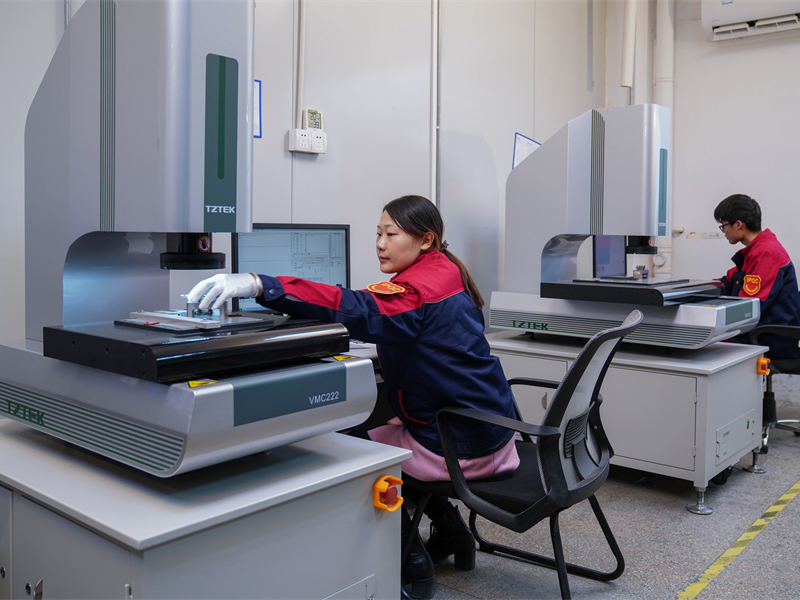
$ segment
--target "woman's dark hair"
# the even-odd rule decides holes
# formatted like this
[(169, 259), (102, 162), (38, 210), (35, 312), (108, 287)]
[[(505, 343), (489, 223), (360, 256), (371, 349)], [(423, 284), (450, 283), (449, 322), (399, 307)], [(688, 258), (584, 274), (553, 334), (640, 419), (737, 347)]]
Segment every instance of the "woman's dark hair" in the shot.
[(444, 224), (438, 208), (429, 200), (421, 196), (410, 195), (398, 198), (385, 205), (384, 209), (399, 228), (413, 237), (420, 238), (429, 232), (433, 234), (434, 238), (433, 246), (457, 266), (461, 274), (463, 284), (468, 294), (479, 309), (484, 307), (484, 301), (466, 266), (451, 252), (443, 244), (443, 236)]
[(717, 222), (734, 223), (741, 220), (750, 231), (757, 233), (761, 231), (761, 210), (759, 205), (752, 197), (742, 194), (734, 194), (726, 198), (719, 203), (714, 212), (714, 217)]

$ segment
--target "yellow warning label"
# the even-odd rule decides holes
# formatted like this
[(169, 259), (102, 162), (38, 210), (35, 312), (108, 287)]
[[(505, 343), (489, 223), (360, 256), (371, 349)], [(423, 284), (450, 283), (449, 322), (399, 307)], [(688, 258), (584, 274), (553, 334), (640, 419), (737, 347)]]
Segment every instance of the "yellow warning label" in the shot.
[(214, 384), (219, 382), (211, 380), (206, 380), (204, 381), (189, 381), (188, 384), (191, 388)]

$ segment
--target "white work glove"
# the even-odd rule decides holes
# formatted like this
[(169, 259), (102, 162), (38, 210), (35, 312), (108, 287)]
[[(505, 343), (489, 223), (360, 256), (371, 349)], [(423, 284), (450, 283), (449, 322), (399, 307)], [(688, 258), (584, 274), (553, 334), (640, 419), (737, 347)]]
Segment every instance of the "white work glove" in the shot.
[(262, 291), (261, 279), (253, 273), (237, 273), (235, 274), (217, 274), (196, 284), (186, 297), (188, 302), (196, 302), (205, 294), (199, 308), (204, 310), (210, 308), (217, 309), (229, 299), (236, 297), (258, 297)]

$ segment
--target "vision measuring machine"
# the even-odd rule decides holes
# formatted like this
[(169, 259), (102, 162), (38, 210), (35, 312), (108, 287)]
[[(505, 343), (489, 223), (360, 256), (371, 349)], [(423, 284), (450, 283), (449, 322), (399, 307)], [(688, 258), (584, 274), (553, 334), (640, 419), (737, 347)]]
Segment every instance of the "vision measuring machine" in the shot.
[[(645, 237), (669, 235), (668, 196), (671, 114), (657, 104), (595, 109), (571, 121), (511, 172), (506, 185), (505, 290), (493, 292), (490, 304), (490, 326), (504, 330), (487, 334), (492, 352), (499, 357), (507, 375), (559, 379), (581, 349), (580, 338), (587, 338), (604, 329), (619, 325), (634, 307), (644, 312), (644, 322), (624, 340), (603, 382), (603, 420), (615, 451), (613, 464), (692, 481), (697, 491), (697, 501), (686, 508), (701, 515), (712, 511), (703, 501), (709, 479), (726, 476), (741, 457), (752, 450), (755, 464), (761, 431), (761, 381), (756, 366), (766, 347), (720, 342), (753, 328), (761, 316), (758, 299), (722, 296), (720, 284), (714, 281), (595, 278), (587, 269), (586, 240), (599, 235), (626, 236), (629, 254), (653, 253)], [(546, 408), (549, 389), (539, 388), (518, 399), (524, 418), (537, 423)]]
[(25, 131), (26, 231), (26, 339), (0, 344), (0, 415), (156, 476), (166, 477), (355, 425), (368, 417), (377, 397), (373, 367), (370, 359), (334, 360), (331, 355), (348, 350), (348, 332), (340, 324), (279, 324), (254, 317), (157, 309), (169, 306), (169, 268), (223, 268), (225, 255), (211, 252), (209, 232), (247, 231), (251, 228), (253, 2), (87, 1), (71, 20), (31, 106)]
[[(720, 284), (716, 281), (594, 278), (591, 273), (580, 273), (579, 251), (583, 242), (593, 235), (628, 235), (628, 253), (655, 253), (641, 238), (670, 235), (668, 220), (668, 179), (671, 121), (670, 109), (653, 104), (595, 109), (571, 121), (512, 171), (507, 184), (505, 251), (505, 290), (492, 293), (489, 324), (494, 327), (535, 331), (553, 335), (588, 338), (606, 328), (619, 325), (634, 307), (645, 313), (644, 322), (625, 342), (690, 349), (697, 349), (752, 329), (761, 317), (758, 300), (720, 296)], [(541, 263), (535, 260), (541, 247)]]

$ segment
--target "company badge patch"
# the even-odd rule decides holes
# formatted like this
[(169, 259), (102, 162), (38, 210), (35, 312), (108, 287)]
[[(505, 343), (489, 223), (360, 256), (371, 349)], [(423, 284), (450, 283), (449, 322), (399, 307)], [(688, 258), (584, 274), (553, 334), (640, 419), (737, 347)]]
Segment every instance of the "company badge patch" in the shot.
[(405, 288), (399, 285), (389, 282), (381, 282), (372, 284), (367, 287), (368, 291), (379, 294), (396, 294), (405, 292)]
[(744, 278), (743, 287), (744, 291), (749, 295), (753, 295), (757, 294), (760, 290), (761, 284), (761, 277), (756, 275), (746, 275)]

